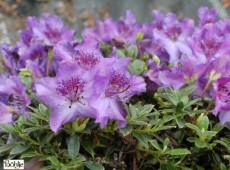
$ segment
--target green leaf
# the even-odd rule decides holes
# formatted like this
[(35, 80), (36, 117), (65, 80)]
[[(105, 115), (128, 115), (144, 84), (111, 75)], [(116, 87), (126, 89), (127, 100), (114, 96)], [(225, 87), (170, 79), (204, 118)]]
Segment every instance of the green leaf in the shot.
[(177, 113), (181, 113), (181, 111), (184, 107), (184, 106), (183, 102), (178, 102), (176, 106), (176, 111)]
[(176, 122), (177, 124), (180, 129), (184, 127), (185, 125), (185, 120), (181, 118), (176, 118)]
[(209, 120), (207, 116), (206, 115), (202, 117), (202, 118), (197, 125), (200, 129), (205, 128), (203, 129), (208, 130), (209, 124)]
[(162, 97), (163, 97), (173, 104), (173, 105), (177, 106), (178, 102), (179, 102), (177, 98), (176, 97), (178, 96), (175, 96), (169, 93), (164, 93)]
[(170, 164), (163, 164), (163, 162), (160, 166), (160, 170), (179, 170), (179, 168), (176, 168), (174, 165)]
[(143, 125), (147, 125), (149, 124), (144, 121), (134, 120), (129, 120), (129, 122), (128, 120), (129, 124), (136, 125), (145, 126)]
[(4, 140), (3, 142), (2, 138), (0, 138), (0, 145), (5, 145)]
[(24, 129), (24, 131), (22, 132), (26, 133), (30, 133), (35, 131), (39, 131), (45, 129), (49, 130), (49, 128), (50, 130), (49, 125), (43, 125), (45, 126), (33, 127), (32, 127)]
[(203, 167), (196, 165), (197, 170), (205, 170)]
[(30, 112), (28, 113), (30, 114), (32, 118), (37, 118), (34, 120), (39, 119), (47, 122), (50, 120), (42, 114), (37, 111), (36, 113)]
[(120, 49), (116, 49), (118, 50), (115, 52), (117, 52), (117, 56), (121, 57), (125, 57), (126, 56), (124, 51)]
[(147, 67), (145, 62), (139, 59), (135, 59), (134, 61), (129, 64), (128, 68), (130, 72), (135, 74), (140, 75), (146, 70), (147, 70)]
[(194, 137), (189, 137), (188, 136), (187, 141), (191, 142), (191, 143), (196, 141), (198, 138)]
[(128, 52), (129, 52), (129, 56), (131, 56), (133, 58), (137, 58), (138, 53), (138, 49), (137, 46), (133, 45), (131, 47), (130, 45)]
[(85, 119), (82, 121), (83, 120), (78, 118), (75, 122), (72, 123), (72, 128), (74, 131), (75, 132), (80, 132), (84, 131), (86, 127), (89, 120), (89, 118)]
[(41, 141), (39, 145), (39, 149), (40, 149), (45, 145), (49, 144), (50, 142), (53, 138), (55, 136), (53, 132), (51, 132), (46, 135), (44, 137)]
[(220, 132), (223, 128), (224, 130), (224, 126), (219, 123), (218, 123), (213, 127), (212, 131)]
[(181, 96), (187, 96), (193, 92), (196, 88), (196, 86), (195, 85), (191, 85), (189, 86), (184, 88), (179, 91)]
[(170, 115), (165, 115), (162, 120), (161, 120), (157, 123), (160, 123), (160, 125), (164, 124), (174, 119), (174, 116)]
[(43, 104), (39, 104), (38, 110), (41, 114), (46, 115), (47, 115), (48, 111), (49, 111), (47, 107)]
[(32, 158), (37, 156), (37, 154), (33, 151), (27, 151), (27, 152), (21, 155), (20, 157), (21, 159), (24, 158)]
[(147, 115), (153, 110), (154, 106), (155, 105), (149, 104), (142, 106), (139, 113), (137, 114), (140, 115)]
[(68, 153), (71, 159), (75, 159), (79, 152), (80, 146), (80, 138), (76, 135), (72, 137), (71, 137), (68, 143)]
[(203, 141), (198, 138), (195, 140), (195, 144), (198, 148), (202, 148), (206, 147), (206, 145), (205, 141)]
[(140, 144), (141, 145), (147, 149), (149, 148), (148, 142), (152, 139), (148, 136), (148, 135), (134, 132), (132, 133), (135, 138), (138, 139), (138, 140)]
[(136, 35), (136, 41), (138, 42), (142, 40), (144, 36), (144, 33), (142, 32), (138, 32)]
[(187, 155), (192, 153), (188, 150), (186, 149), (170, 149), (172, 150), (167, 150), (165, 153), (169, 155)]
[(169, 142), (170, 142), (169, 138), (166, 138), (163, 143), (163, 146), (168, 146)]
[(214, 131), (206, 131), (205, 130), (204, 135), (210, 139), (216, 135), (218, 133)]
[(87, 140), (85, 140), (81, 143), (83, 148), (94, 158), (94, 145), (91, 141)]
[(13, 148), (12, 149), (10, 153), (10, 155), (17, 154), (19, 154), (27, 150), (30, 146), (31, 145), (26, 144), (28, 145), (23, 145), (19, 144), (21, 145), (17, 145)]
[(220, 165), (220, 170), (227, 170), (227, 168), (222, 162)]
[(16, 145), (13, 143), (11, 144), (4, 145), (0, 147), (0, 153), (2, 153), (11, 149)]
[(166, 130), (174, 128), (176, 128), (176, 126), (161, 126), (163, 127), (158, 127), (156, 131)]
[(135, 119), (136, 118), (138, 113), (138, 109), (134, 106), (130, 104), (129, 107), (130, 112), (132, 120), (133, 119)]
[(162, 150), (157, 141), (158, 140), (153, 140), (149, 141), (152, 146), (156, 149), (158, 150)]
[(0, 124), (0, 128), (4, 129), (2, 130), (10, 134), (15, 135), (17, 134), (17, 131), (15, 127), (11, 125), (7, 124)]
[(190, 123), (186, 123), (185, 125), (189, 128), (195, 131), (196, 131), (196, 132), (198, 136), (202, 136), (201, 130), (196, 126), (195, 125)]
[(105, 168), (100, 164), (95, 162), (89, 161), (88, 160), (85, 164), (87, 168), (89, 168), (91, 170), (104, 170)]
[(199, 102), (200, 101), (202, 100), (199, 98), (198, 99), (194, 99), (194, 100), (188, 102), (184, 107), (185, 108), (189, 107)]
[(126, 127), (119, 130), (120, 132), (120, 134), (121, 132), (124, 137), (128, 135), (132, 132), (133, 128), (132, 126), (128, 124)]
[(226, 146), (226, 149), (230, 150), (230, 146), (227, 142), (226, 144), (226, 141), (222, 140), (224, 139), (222, 138), (219, 140), (215, 140), (215, 144), (216, 143), (223, 145), (225, 148)]
[(58, 159), (54, 156), (51, 156), (47, 157), (47, 161), (48, 159), (53, 165), (57, 167), (61, 167), (61, 165)]
[(163, 142), (163, 152), (165, 152), (168, 147), (169, 142), (170, 142), (169, 138), (166, 138)]
[(46, 166), (40, 169), (41, 170), (54, 170), (55, 168), (55, 166), (51, 165), (47, 166)]

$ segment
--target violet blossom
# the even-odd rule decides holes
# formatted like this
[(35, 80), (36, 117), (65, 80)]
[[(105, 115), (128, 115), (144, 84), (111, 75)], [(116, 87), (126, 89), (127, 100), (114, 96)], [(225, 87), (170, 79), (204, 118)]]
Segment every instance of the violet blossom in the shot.
[(96, 81), (94, 85), (94, 92), (95, 96), (92, 97), (90, 101), (90, 105), (97, 111), (96, 120), (97, 123), (100, 123), (102, 128), (106, 125), (109, 119), (116, 120), (120, 121), (118, 127), (120, 128), (124, 127), (127, 123), (125, 119), (126, 115), (126, 112), (122, 106), (122, 102), (128, 102), (133, 95), (137, 95), (141, 93), (146, 91), (146, 85), (142, 77), (130, 74), (127, 70), (127, 67), (130, 61), (128, 58), (117, 58), (115, 54), (115, 49), (108, 59), (110, 61), (103, 66), (107, 69), (107, 75), (100, 75), (96, 76)]
[(8, 44), (3, 44), (1, 47), (1, 52), (4, 58), (4, 63), (7, 69), (12, 75), (16, 75), (19, 71), (21, 68), (25, 67), (25, 61), (21, 60), (21, 59), (18, 53), (19, 50), (17, 46), (11, 46)]
[(122, 18), (116, 22), (109, 18), (104, 21), (98, 21), (96, 25), (96, 28), (86, 28), (83, 32), (83, 37), (85, 38), (89, 38), (94, 39), (98, 41), (116, 45), (116, 42), (115, 44), (113, 43), (117, 41), (115, 40), (121, 40), (124, 42), (135, 44), (136, 42), (136, 34), (141, 31), (142, 25), (137, 23), (134, 14), (130, 11), (126, 11), (125, 16), (125, 18)]
[(74, 121), (78, 117), (92, 117), (93, 113), (93, 109), (88, 105), (88, 99), (92, 94), (92, 89), (91, 87), (93, 83), (93, 77), (89, 77), (89, 75), (84, 73), (77, 68), (75, 64), (71, 65), (61, 65), (58, 70), (56, 77), (51, 78), (51, 77), (40, 78), (35, 85), (36, 93), (40, 100), (46, 104), (51, 109), (50, 126), (52, 130), (56, 133), (60, 130), (62, 125), (68, 122)]
[(73, 39), (75, 32), (74, 30), (69, 29), (66, 27), (65, 27), (63, 22), (58, 16), (54, 16), (49, 14), (43, 14), (41, 18), (39, 19), (38, 19), (34, 17), (28, 17), (27, 22), (27, 23), (29, 30), (31, 30), (33, 35), (33, 39), (37, 41), (41, 41), (43, 43), (48, 46), (52, 46), (57, 43), (60, 42), (65, 41), (69, 41), (73, 40)]
[(4, 103), (0, 102), (0, 123), (10, 124), (12, 123), (12, 119), (13, 117), (12, 113), (9, 109), (9, 106), (5, 105)]
[(207, 7), (201, 7), (200, 9), (199, 7), (198, 14), (200, 20), (199, 22), (199, 26), (204, 26), (206, 24), (214, 23), (216, 22), (217, 14), (216, 10), (215, 9), (211, 9)]
[[(191, 55), (192, 52), (187, 43), (187, 38), (193, 33), (194, 27), (194, 21), (191, 19), (178, 20), (175, 14), (171, 13), (166, 14), (162, 19), (162, 15), (160, 15), (160, 19), (158, 19), (157, 22), (161, 19), (164, 20), (160, 22), (162, 22), (162, 26), (160, 26), (156, 22), (156, 26), (159, 26), (154, 29), (153, 30), (153, 41), (156, 41), (160, 46), (166, 50), (169, 55), (169, 62), (173, 64), (177, 64), (181, 55), (182, 54)], [(159, 16), (158, 12), (156, 16), (156, 17)]]
[(26, 85), (22, 84), (19, 77), (15, 76), (6, 76), (2, 75), (0, 79), (1, 79), (0, 84), (0, 101), (9, 106), (13, 107), (14, 111), (20, 114), (24, 115), (27, 109), (27, 106), (31, 103), (31, 99), (28, 96), (26, 92)]
[(219, 79), (218, 79), (214, 86), (215, 103), (216, 105), (214, 109), (213, 114), (216, 115), (219, 113), (219, 117), (221, 124), (224, 124), (230, 121), (230, 77), (223, 77)]

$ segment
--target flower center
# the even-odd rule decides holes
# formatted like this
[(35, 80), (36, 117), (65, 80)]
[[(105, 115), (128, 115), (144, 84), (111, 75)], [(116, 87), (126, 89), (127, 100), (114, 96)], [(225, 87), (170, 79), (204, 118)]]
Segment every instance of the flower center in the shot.
[(8, 99), (8, 102), (9, 106), (18, 107), (16, 108), (20, 110), (23, 102), (22, 98), (18, 95), (11, 94)]
[(218, 95), (221, 101), (225, 103), (230, 103), (230, 82), (225, 85), (220, 86), (218, 90)]
[(130, 92), (129, 91), (130, 85), (130, 79), (126, 77), (126, 76), (122, 74), (117, 73), (115, 74), (111, 77), (107, 88), (106, 87), (105, 95), (108, 97), (114, 97), (119, 98), (119, 96), (118, 95), (125, 92), (126, 93)]
[(80, 50), (77, 50), (76, 53), (77, 54), (73, 56), (73, 59), (83, 68), (88, 70), (96, 67), (96, 66), (100, 61), (100, 55), (96, 53), (92, 52), (88, 52)]
[(63, 80), (60, 82), (58, 84), (56, 89), (57, 93), (65, 97), (70, 103), (69, 109), (72, 105), (74, 102), (79, 102), (84, 105), (85, 104), (80, 101), (80, 99), (84, 98), (81, 95), (83, 91), (85, 83), (80, 79), (77, 77), (72, 77), (72, 78), (67, 80)]

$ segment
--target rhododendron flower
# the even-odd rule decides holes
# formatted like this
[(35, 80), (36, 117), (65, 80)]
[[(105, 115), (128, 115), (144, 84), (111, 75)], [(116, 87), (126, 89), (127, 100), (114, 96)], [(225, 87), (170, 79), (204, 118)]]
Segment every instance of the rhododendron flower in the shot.
[(217, 115), (219, 112), (219, 118), (221, 123), (223, 124), (229, 121), (230, 121), (230, 77), (223, 77), (219, 79), (218, 79), (214, 86), (215, 104), (216, 104), (215, 108), (213, 112), (214, 115)]
[(76, 63), (77, 65), (83, 69), (87, 70), (91, 70), (94, 68), (96, 68), (102, 59), (103, 57), (98, 47), (98, 43), (89, 39), (88, 40), (84, 40), (82, 43), (78, 44), (74, 42), (62, 43), (59, 44), (54, 47), (54, 54), (57, 59), (63, 63)]
[(136, 34), (141, 31), (141, 28), (142, 26), (136, 22), (136, 19), (134, 15), (131, 11), (126, 11), (125, 18), (121, 18), (119, 21), (115, 22), (110, 18), (109, 18), (102, 22), (103, 21), (98, 21), (96, 25), (98, 27), (94, 28), (86, 28), (83, 32), (83, 37), (86, 38), (90, 38), (95, 40), (95, 39), (101, 42), (103, 42), (113, 44), (114, 37), (116, 39), (124, 39), (128, 42), (126, 43), (131, 43), (135, 44), (136, 42)]
[(9, 107), (3, 103), (1, 101), (0, 103), (0, 123), (4, 123), (8, 124), (12, 123), (12, 117), (13, 117), (11, 112), (9, 111)]
[(139, 76), (132, 75), (127, 71), (127, 67), (130, 61), (128, 58), (117, 58), (114, 51), (108, 59), (110, 63), (106, 63), (106, 64), (108, 72), (107, 75), (101, 76), (96, 77), (97, 81), (94, 85), (95, 95), (90, 101), (90, 105), (97, 111), (96, 120), (97, 123), (100, 123), (102, 128), (106, 126), (108, 119), (118, 120), (119, 122), (118, 127), (123, 127), (127, 124), (125, 119), (126, 113), (122, 105), (122, 102), (128, 102), (130, 97), (136, 94), (139, 94), (146, 91), (146, 85), (143, 78)]
[(229, 34), (230, 30), (227, 31), (229, 32), (222, 32), (222, 31), (217, 24), (208, 24), (206, 25), (200, 29), (197, 29), (192, 36), (192, 38), (188, 40), (191, 47), (195, 56), (197, 57), (198, 61), (198, 62), (203, 63), (214, 60), (214, 59), (224, 55), (225, 50), (224, 49), (224, 44), (227, 43), (227, 36), (223, 36), (226, 34)]
[[(169, 62), (175, 64), (179, 61), (179, 56), (180, 58), (181, 54), (191, 55), (192, 51), (191, 50), (186, 42), (188, 37), (193, 33), (194, 27), (194, 21), (191, 19), (185, 19), (181, 21), (178, 20), (176, 15), (172, 13), (169, 13), (163, 17), (161, 16), (163, 15), (159, 15), (159, 12), (155, 13), (156, 14), (155, 18), (160, 17), (156, 22), (158, 22), (154, 24), (158, 27), (155, 29), (153, 29), (153, 41), (156, 41), (160, 46), (166, 50), (169, 55)], [(159, 20), (163, 20), (160, 23)], [(162, 24), (161, 26), (159, 25)]]
[(48, 46), (52, 46), (57, 43), (60, 42), (65, 41), (69, 41), (73, 40), (73, 39), (75, 32), (74, 30), (69, 29), (66, 27), (64, 25), (63, 21), (58, 16), (54, 16), (49, 14), (44, 14), (43, 13), (42, 18), (38, 19), (34, 17), (28, 17), (27, 22), (27, 24), (29, 28), (29, 30), (31, 30), (33, 34), (33, 39), (37, 41), (41, 41), (43, 43)]
[(21, 60), (19, 55), (18, 52), (19, 51), (18, 47), (14, 46), (10, 46), (9, 44), (3, 44), (1, 47), (1, 52), (4, 58), (5, 64), (5, 65), (7, 69), (11, 74), (15, 75), (19, 72), (20, 68), (26, 67), (25, 66), (25, 61)]
[(27, 111), (27, 106), (30, 104), (31, 100), (26, 93), (26, 87), (25, 85), (21, 83), (20, 78), (16, 76), (11, 76), (9, 77), (5, 76), (1, 76), (0, 85), (0, 101), (1, 101), (7, 105), (10, 106), (12, 106), (17, 113), (21, 114), (25, 114), (26, 109)]
[(62, 125), (68, 122), (74, 121), (78, 117), (92, 117), (93, 113), (93, 109), (88, 105), (88, 100), (92, 95), (92, 89), (91, 87), (93, 83), (93, 77), (89, 77), (88, 74), (84, 74), (74, 65), (61, 65), (58, 70), (56, 77), (50, 78), (52, 77), (47, 77), (39, 79), (35, 85), (37, 95), (41, 101), (45, 103), (46, 105), (50, 107), (51, 111), (50, 124), (51, 129), (56, 133), (59, 131)]
[(198, 14), (200, 20), (199, 21), (199, 26), (204, 26), (205, 24), (214, 23), (216, 22), (217, 17), (217, 13), (215, 9), (211, 9), (207, 7), (201, 7), (200, 9), (199, 7)]

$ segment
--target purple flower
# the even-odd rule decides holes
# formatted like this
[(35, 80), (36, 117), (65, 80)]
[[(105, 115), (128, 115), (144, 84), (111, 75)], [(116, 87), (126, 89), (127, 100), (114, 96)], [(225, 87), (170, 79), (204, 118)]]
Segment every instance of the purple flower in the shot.
[(180, 58), (181, 54), (191, 55), (192, 51), (191, 50), (187, 44), (187, 38), (193, 33), (194, 25), (194, 21), (190, 19), (185, 19), (181, 21), (178, 20), (175, 14), (170, 13), (165, 16), (161, 30), (155, 29), (153, 31), (153, 38), (159, 43), (161, 47), (165, 49), (169, 55), (169, 62), (175, 64), (179, 61), (179, 56)]
[(88, 105), (88, 100), (90, 96), (91, 98), (92, 93), (92, 89), (91, 87), (93, 83), (93, 77), (88, 77), (90, 76), (79, 70), (76, 65), (64, 65), (59, 66), (58, 72), (55, 78), (48, 77), (39, 79), (35, 85), (36, 93), (40, 100), (50, 107), (51, 111), (50, 124), (51, 129), (56, 133), (59, 131), (62, 125), (68, 122), (74, 121), (78, 117), (92, 117), (93, 113), (93, 109)]
[(219, 118), (221, 123), (223, 124), (229, 121), (230, 121), (230, 86), (230, 77), (223, 77), (219, 79), (218, 79), (214, 86), (214, 90), (215, 100), (216, 105), (214, 109), (213, 114), (216, 115), (219, 113)]
[(128, 58), (118, 58), (114, 55), (114, 51), (108, 59), (110, 61), (106, 65), (107, 75), (99, 75), (95, 77), (96, 81), (94, 85), (94, 92), (95, 96), (90, 99), (90, 105), (97, 111), (96, 120), (97, 123), (100, 123), (102, 128), (106, 125), (109, 119), (120, 121), (118, 127), (121, 128), (127, 124), (125, 119), (126, 113), (122, 105), (122, 102), (128, 102), (133, 95), (137, 95), (141, 93), (146, 91), (146, 85), (143, 78), (135, 75), (132, 75), (127, 71), (127, 67), (130, 61)]
[(91, 70), (97, 67), (100, 62), (102, 59), (103, 58), (101, 53), (98, 47), (98, 43), (89, 39), (87, 40), (83, 40), (85, 41), (79, 44), (78, 44), (75, 42), (61, 43), (57, 44), (54, 48), (54, 54), (57, 59), (63, 63), (75, 63), (80, 67), (83, 69), (87, 70)]
[(83, 31), (83, 37), (85, 38), (89, 38), (99, 40), (97, 41), (113, 44), (114, 40), (114, 39), (118, 39), (127, 40), (123, 42), (131, 43), (135, 44), (136, 42), (136, 34), (139, 32), (141, 32), (141, 25), (136, 23), (136, 19), (134, 15), (131, 11), (126, 11), (126, 15), (125, 18), (121, 18), (119, 21), (115, 22), (110, 18), (106, 19), (104, 22), (100, 21), (97, 22), (95, 30), (94, 28), (88, 28)]
[[(223, 55), (224, 52), (225, 54), (224, 45), (224, 44), (228, 42), (227, 35), (226, 37), (224, 32), (222, 32), (222, 31), (217, 24), (207, 24), (202, 28), (195, 31), (190, 40), (189, 38), (189, 43), (192, 49), (194, 54), (197, 58), (200, 63), (204, 63), (208, 61), (210, 61)], [(225, 33), (228, 34), (228, 32)]]
[(52, 46), (59, 42), (65, 41), (69, 41), (73, 40), (75, 31), (67, 28), (66, 26), (65, 28), (63, 21), (57, 16), (53, 16), (49, 14), (44, 14), (43, 13), (42, 18), (38, 19), (34, 17), (28, 17), (27, 22), (27, 24), (29, 28), (29, 30), (31, 30), (33, 34), (33, 38), (34, 40), (43, 42), (44, 44), (48, 46)]
[(12, 123), (12, 117), (13, 117), (11, 112), (9, 111), (9, 107), (3, 103), (1, 101), (0, 104), (0, 116), (1, 114), (0, 119), (0, 123), (3, 123), (8, 124)]
[(200, 20), (199, 25), (199, 26), (203, 26), (203, 25), (211, 23), (215, 23), (216, 22), (217, 14), (216, 10), (214, 9), (210, 9), (207, 7), (201, 7), (200, 9), (199, 7), (198, 14)]
[(5, 60), (5, 65), (8, 70), (11, 74), (16, 75), (19, 71), (21, 68), (25, 67), (25, 62), (22, 60), (21, 59), (18, 53), (19, 50), (17, 46), (11, 46), (8, 44), (3, 44), (1, 47), (1, 53), (2, 53)]
[(150, 79), (148, 80), (150, 80), (155, 83), (159, 86), (161, 85), (161, 83), (158, 76), (160, 71), (162, 71), (168, 68), (166, 68), (166, 67), (158, 65), (156, 62), (151, 59), (148, 60), (149, 69), (144, 75)]
[(161, 82), (164, 88), (165, 87), (172, 87), (178, 89), (180, 89), (185, 83), (185, 81), (183, 73), (180, 68), (172, 68), (171, 70), (167, 70), (161, 71), (159, 73), (159, 79)]
[(17, 113), (21, 114), (25, 114), (26, 109), (27, 111), (27, 106), (29, 105), (31, 101), (26, 92), (26, 86), (23, 84), (21, 82), (19, 77), (15, 76), (5, 77), (7, 76), (1, 76), (0, 87), (0, 101), (1, 101), (7, 105), (10, 106), (12, 106)]
[(177, 64), (180, 60), (181, 55), (187, 55), (191, 56), (192, 52), (191, 48), (188, 46), (187, 42), (187, 38), (193, 33), (194, 29), (194, 22), (192, 19), (186, 18), (188, 19), (179, 20), (175, 14), (171, 13), (166, 14), (166, 15), (158, 11), (153, 11), (154, 20), (152, 23), (148, 24), (144, 24), (143, 29), (145, 34), (144, 39), (143, 41), (147, 41), (147, 40), (151, 42), (150, 45), (148, 44), (141, 48), (144, 49), (148, 52), (153, 55), (157, 55), (163, 62), (169, 62), (173, 64)]

